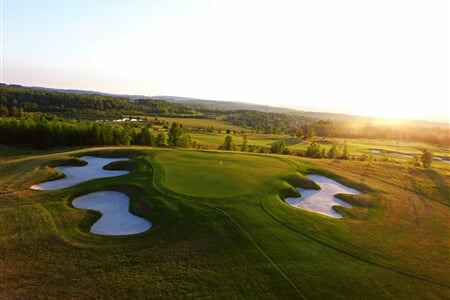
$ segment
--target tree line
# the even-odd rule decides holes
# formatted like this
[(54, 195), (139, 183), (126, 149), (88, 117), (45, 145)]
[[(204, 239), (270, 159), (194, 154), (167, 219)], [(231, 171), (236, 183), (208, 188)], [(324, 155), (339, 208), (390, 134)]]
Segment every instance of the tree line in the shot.
[(185, 131), (180, 123), (174, 122), (168, 132), (164, 131), (155, 132), (148, 126), (144, 126), (139, 129), (129, 126), (116, 126), (104, 123), (86, 121), (68, 122), (67, 121), (19, 119), (9, 118), (0, 118), (0, 144), (7, 145), (30, 145), (36, 147), (73, 146), (92, 146), (115, 145), (132, 145), (186, 147), (196, 146), (190, 137)]
[(346, 138), (372, 138), (406, 140), (412, 140), (435, 144), (450, 145), (450, 131), (448, 127), (430, 127), (416, 126), (412, 123), (405, 125), (377, 125), (367, 121), (340, 122), (328, 120), (316, 120), (306, 116), (282, 113), (272, 113), (249, 110), (218, 110), (199, 105), (188, 105), (168, 102), (164, 100), (146, 99), (129, 100), (125, 98), (93, 94), (85, 94), (67, 93), (12, 86), (0, 85), (0, 117), (21, 117), (27, 113), (53, 113), (60, 117), (76, 119), (110, 119), (126, 115), (147, 115), (172, 117), (223, 118), (231, 124), (244, 127), (249, 131), (261, 133), (287, 134), (301, 138), (309, 138), (315, 136)]

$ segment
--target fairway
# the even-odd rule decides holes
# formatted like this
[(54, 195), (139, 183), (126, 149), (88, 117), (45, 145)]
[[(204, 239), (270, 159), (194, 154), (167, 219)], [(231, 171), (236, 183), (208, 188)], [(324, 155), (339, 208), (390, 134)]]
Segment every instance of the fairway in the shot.
[[(393, 298), (398, 299), (448, 299), (450, 295), (449, 230), (448, 223), (449, 207), (448, 196), (449, 176), (439, 171), (418, 168), (405, 171), (401, 165), (378, 162), (316, 160), (296, 157), (233, 152), (137, 148), (104, 148), (80, 150), (62, 153), (42, 154), (4, 161), (0, 164), (0, 299), (46, 299), (50, 298), (119, 299), (367, 299)], [(76, 209), (71, 202), (78, 197), (102, 191), (113, 191), (126, 194), (130, 201), (130, 213), (151, 221), (153, 227), (145, 232), (127, 236), (103, 236), (90, 233), (90, 228), (101, 217), (97, 212)], [(72, 158), (86, 155), (105, 157), (128, 157), (131, 172), (123, 176), (97, 179), (61, 190), (47, 191), (30, 190), (31, 185), (48, 180), (55, 174), (49, 166), (77, 161)], [(295, 196), (294, 183), (300, 184), (304, 178), (301, 174), (320, 174), (359, 191), (360, 195), (343, 195), (342, 200), (351, 204), (351, 208), (335, 207), (344, 218), (336, 219), (293, 207), (283, 201), (283, 197)]]

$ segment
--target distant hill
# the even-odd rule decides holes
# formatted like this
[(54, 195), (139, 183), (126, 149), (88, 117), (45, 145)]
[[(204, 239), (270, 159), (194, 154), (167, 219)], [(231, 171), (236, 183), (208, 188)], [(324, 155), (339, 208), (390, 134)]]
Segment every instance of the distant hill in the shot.
[[(235, 101), (229, 101), (209, 100), (194, 98), (174, 96), (150, 96), (149, 99), (153, 99), (164, 100), (171, 103), (175, 103), (193, 105), (198, 105), (205, 106), (209, 108), (228, 110), (250, 110), (273, 113), (284, 113), (293, 115), (306, 117), (312, 120), (327, 120), (327, 119), (340, 122), (353, 122), (351, 121), (374, 122), (381, 119), (378, 117), (370, 117), (339, 113), (308, 111), (299, 110), (287, 108), (269, 106), (257, 104)], [(442, 127), (448, 125), (444, 123), (422, 120), (404, 120), (403, 123), (413, 126), (434, 127)]]
[(192, 105), (200, 105), (215, 109), (232, 110), (254, 110), (263, 112), (286, 113), (295, 113), (297, 110), (286, 108), (276, 107), (249, 103), (237, 101), (226, 101), (212, 100), (175, 96), (152, 96), (138, 95), (120, 94), (106, 93), (97, 91), (73, 89), (63, 89), (33, 86), (24, 86), (15, 84), (11, 84), (10, 87), (16, 87), (30, 89), (50, 91), (66, 93), (81, 94), (98, 95), (123, 98), (134, 100), (141, 99), (145, 99), (164, 100), (168, 102)]
[(149, 98), (148, 96), (140, 95), (117, 94), (106, 93), (102, 92), (86, 90), (70, 89), (59, 89), (53, 88), (39, 87), (31, 86), (33, 87), (29, 87), (17, 86), (19, 87), (40, 90), (52, 91), (65, 93), (82, 94), (97, 95), (115, 97), (133, 99), (145, 99)]
[[(0, 86), (6, 86), (34, 90), (41, 90), (73, 94), (90, 95), (96, 95), (112, 97), (131, 100), (133, 102), (139, 99), (163, 100), (172, 103), (196, 106), (201, 106), (214, 109), (230, 111), (239, 110), (245, 110), (274, 113), (282, 113), (305, 117), (311, 120), (329, 120), (341, 122), (350, 122), (355, 121), (372, 122), (381, 118), (337, 113), (310, 111), (305, 111), (281, 107), (277, 107), (238, 101), (224, 101), (203, 99), (175, 96), (167, 96), (163, 95), (159, 96), (132, 95), (126, 94), (114, 94), (88, 90), (68, 89), (62, 89), (33, 86), (30, 87), (14, 84), (7, 85), (0, 82)], [(450, 124), (443, 122), (437, 122), (422, 120), (404, 120), (403, 123), (411, 126), (436, 127), (448, 127)]]
[(297, 112), (296, 110), (287, 108), (269, 106), (258, 104), (249, 103), (236, 101), (228, 101), (210, 100), (194, 98), (174, 96), (151, 96), (150, 99), (166, 100), (167, 102), (194, 105), (199, 105), (206, 106), (210, 108), (225, 110), (252, 110), (264, 112), (283, 113), (293, 113)]

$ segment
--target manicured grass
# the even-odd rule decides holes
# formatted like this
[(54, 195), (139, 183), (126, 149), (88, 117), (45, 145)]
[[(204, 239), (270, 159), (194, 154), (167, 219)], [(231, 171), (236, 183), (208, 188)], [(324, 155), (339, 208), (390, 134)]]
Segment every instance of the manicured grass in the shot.
[[(32, 156), (0, 163), (0, 298), (30, 298), (187, 299), (209, 298), (216, 299), (319, 299), (354, 298), (363, 299), (398, 298), (443, 299), (450, 297), (449, 229), (448, 224), (449, 207), (448, 194), (450, 180), (448, 174), (440, 170), (406, 169), (400, 164), (376, 162), (318, 160), (295, 157), (205, 151), (135, 148), (123, 151), (119, 148), (89, 149), (89, 155), (130, 155), (131, 173), (120, 177), (99, 179), (59, 191), (31, 191), (29, 186), (52, 177), (52, 171), (46, 165), (84, 155), (83, 150), (66, 153)], [(106, 189), (122, 191), (131, 197), (131, 211), (152, 221), (153, 227), (150, 231), (135, 236), (105, 237), (89, 234), (89, 228), (99, 215), (73, 208), (70, 201), (77, 196)], [(291, 207), (280, 198), (281, 194), (291, 191), (293, 178), (301, 178), (301, 174), (323, 174), (361, 191), (361, 195), (343, 197), (355, 207), (338, 209), (345, 218), (335, 219)]]
[(167, 151), (161, 152), (154, 156), (154, 161), (160, 171), (161, 176), (157, 177), (163, 184), (167, 188), (179, 194), (201, 197), (225, 198), (241, 194), (245, 194), (253, 192), (259, 188), (283, 174), (287, 174), (294, 169), (292, 166), (278, 159), (266, 156), (224, 152), (198, 151)]

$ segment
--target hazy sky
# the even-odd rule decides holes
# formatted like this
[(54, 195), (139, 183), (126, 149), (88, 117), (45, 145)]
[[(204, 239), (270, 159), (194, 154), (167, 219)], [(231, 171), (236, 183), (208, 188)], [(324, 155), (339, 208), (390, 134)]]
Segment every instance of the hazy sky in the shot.
[(84, 89), (115, 93), (154, 95), (172, 95), (221, 100), (235, 100), (281, 106), (286, 106), (391, 117), (414, 117), (449, 116), (450, 97), (449, 0), (427, 0), (420, 1), (408, 0), (302, 1), (198, 0), (0, 0), (2, 8), (1, 33), (1, 82), (61, 88)]

